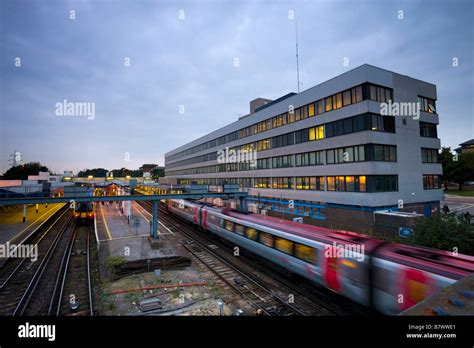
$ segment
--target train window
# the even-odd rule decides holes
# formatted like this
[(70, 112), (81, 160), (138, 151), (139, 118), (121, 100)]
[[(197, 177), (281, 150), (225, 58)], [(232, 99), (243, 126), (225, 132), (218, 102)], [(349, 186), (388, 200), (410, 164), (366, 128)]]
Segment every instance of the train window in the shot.
[(294, 256), (304, 261), (314, 264), (316, 264), (316, 249), (302, 244), (296, 243), (295, 242)]
[(233, 232), (234, 227), (234, 223), (230, 221), (226, 220), (225, 221), (225, 229), (231, 232)]
[(273, 235), (264, 232), (260, 232), (259, 235), (259, 239), (260, 243), (261, 243), (269, 247), (273, 247)]
[(245, 226), (239, 225), (240, 224), (235, 224), (235, 232), (240, 235), (245, 235)]
[(275, 237), (275, 247), (276, 249), (288, 254), (293, 254), (293, 244), (295, 244), (291, 241), (283, 238), (277, 237)]
[(218, 225), (217, 217), (213, 215), (208, 215), (208, 223), (215, 224), (213, 225)]
[(248, 227), (246, 229), (246, 234), (247, 238), (254, 240), (257, 240), (258, 234), (258, 233), (255, 229)]

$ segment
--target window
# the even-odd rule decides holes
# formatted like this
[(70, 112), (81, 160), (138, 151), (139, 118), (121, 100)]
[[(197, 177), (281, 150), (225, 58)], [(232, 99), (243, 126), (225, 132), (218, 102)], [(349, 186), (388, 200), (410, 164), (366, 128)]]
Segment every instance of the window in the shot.
[(249, 227), (246, 227), (246, 237), (252, 240), (257, 240), (258, 236), (258, 234), (257, 230), (254, 229)]
[(343, 92), (343, 106), (346, 106), (351, 104), (351, 91), (349, 90)]
[(274, 236), (276, 237), (274, 237), (275, 249), (276, 249), (285, 253), (289, 254), (293, 254), (293, 242), (289, 240), (279, 237)]
[(367, 192), (387, 192), (398, 191), (398, 176), (394, 175), (377, 175), (373, 176), (367, 176)]
[(312, 264), (316, 264), (316, 249), (312, 247), (297, 243), (294, 243), (294, 255), (295, 257)]
[(336, 93), (336, 98), (335, 109), (338, 109), (342, 107), (342, 93), (338, 93), (337, 95)]
[(329, 176), (327, 178), (327, 190), (330, 191), (335, 191), (335, 177)]
[(234, 224), (232, 221), (225, 220), (225, 229), (231, 232), (233, 232)]
[(354, 176), (347, 176), (345, 177), (346, 185), (346, 191), (353, 192), (355, 191), (355, 181)]
[(420, 104), (420, 110), (423, 111), (431, 113), (436, 113), (436, 101), (433, 99), (420, 96), (418, 96), (418, 101)]
[(322, 100), (317, 101), (317, 114), (322, 114), (324, 111), (324, 100), (320, 99)]
[(359, 191), (362, 192), (366, 192), (366, 176), (359, 176), (359, 177), (355, 179), (358, 181), (359, 187)]
[(436, 124), (429, 123), (420, 121), (420, 136), (424, 137), (437, 138), (437, 128)]
[(436, 189), (440, 189), (441, 187), (441, 176), (437, 175), (423, 175), (423, 187), (425, 190)]
[(315, 107), (313, 103), (312, 103), (310, 104), (309, 105), (308, 116), (311, 117), (315, 115)]
[(239, 225), (240, 224), (235, 224), (234, 229), (235, 232), (240, 235), (245, 235), (245, 226)]
[(332, 110), (333, 109), (332, 102), (332, 97), (329, 97), (325, 99), (325, 111), (327, 112)]
[(439, 154), (437, 149), (433, 149), (423, 148), (421, 149), (422, 163), (439, 163)]
[(273, 248), (273, 242), (274, 244), (273, 235), (263, 232), (259, 232), (259, 241), (260, 243)]

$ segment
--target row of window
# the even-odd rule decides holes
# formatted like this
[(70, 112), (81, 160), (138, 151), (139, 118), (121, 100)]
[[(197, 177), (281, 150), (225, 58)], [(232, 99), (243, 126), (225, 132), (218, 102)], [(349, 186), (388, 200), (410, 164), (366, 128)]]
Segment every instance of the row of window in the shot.
[[(241, 146), (229, 149), (238, 152), (247, 152), (256, 150), (259, 151), (287, 146), (312, 141), (319, 140), (330, 137), (369, 130), (394, 133), (395, 131), (395, 118), (392, 116), (385, 116), (369, 113), (363, 114), (332, 122), (318, 126), (287, 133), (267, 139), (241, 145)], [(180, 161), (167, 165), (167, 168), (174, 168), (179, 166), (198, 163), (218, 158), (215, 152), (210, 154), (203, 155)], [(168, 171), (166, 175), (170, 175)]]
[(273, 248), (282, 252), (293, 256), (304, 261), (315, 265), (317, 260), (316, 257), (317, 253), (315, 248), (302, 244), (252, 228), (235, 223), (231, 221), (222, 219), (221, 226), (226, 230), (262, 244), (268, 247)]
[(423, 187), (425, 190), (436, 189), (440, 189), (441, 187), (441, 176), (439, 175), (423, 175)]
[(363, 84), (335, 94), (295, 109), (289, 106), (289, 111), (223, 136), (193, 147), (170, 156), (165, 157), (167, 162), (190, 154), (209, 149), (229, 142), (273, 129), (317, 115), (334, 110), (369, 99), (380, 102), (387, 102), (393, 99), (393, 93), (392, 89), (367, 83)]
[(313, 190), (324, 191), (325, 189), (325, 181), (323, 176), (319, 176), (317, 177), (296, 177), (296, 189), (299, 190)]
[(438, 149), (421, 148), (421, 153), (422, 163), (439, 163), (439, 156)]
[[(333, 164), (357, 162), (370, 161), (380, 161), (397, 162), (397, 156), (396, 146), (391, 145), (373, 144), (361, 145), (303, 153), (295, 154), (294, 160), (292, 155), (287, 155), (261, 159), (258, 159), (256, 166), (249, 162), (233, 163), (215, 165), (172, 171), (167, 171), (167, 175), (186, 175), (238, 171), (284, 168), (298, 166), (310, 166), (328, 164)], [(326, 152), (326, 162), (324, 162), (324, 155)]]
[[(302, 190), (335, 191), (358, 192), (389, 192), (398, 191), (398, 175), (372, 175), (368, 176), (362, 175), (353, 176), (352, 174), (347, 176), (331, 176), (301, 177), (295, 177), (297, 190)], [(260, 188), (287, 189), (294, 189), (295, 185), (292, 177), (276, 177), (272, 178), (256, 178), (254, 188)]]

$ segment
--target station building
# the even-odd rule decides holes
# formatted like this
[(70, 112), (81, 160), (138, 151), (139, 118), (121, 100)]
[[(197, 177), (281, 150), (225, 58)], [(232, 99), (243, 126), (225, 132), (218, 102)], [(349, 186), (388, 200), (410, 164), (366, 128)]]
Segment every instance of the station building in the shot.
[[(438, 115), (436, 111), (437, 90), (434, 84), (365, 64), (299, 93), (290, 93), (275, 100), (257, 98), (250, 103), (250, 113), (228, 125), (166, 153), (165, 158), (165, 180), (179, 184), (203, 184), (212, 185), (237, 184), (249, 193), (248, 209), (286, 218), (303, 217), (305, 222), (329, 227), (367, 232), (374, 229), (376, 212), (384, 211), (422, 214), (428, 216), (438, 211), (443, 194), (441, 187), (442, 167), (438, 160), (440, 141), (437, 135)], [(257, 156), (244, 161), (242, 154)]]

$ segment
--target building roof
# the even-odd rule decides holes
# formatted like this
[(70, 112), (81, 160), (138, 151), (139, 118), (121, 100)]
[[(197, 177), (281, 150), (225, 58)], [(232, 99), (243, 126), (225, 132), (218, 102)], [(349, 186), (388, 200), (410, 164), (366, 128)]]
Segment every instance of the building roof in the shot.
[(472, 140), (469, 140), (463, 143), (462, 143), (458, 145), (463, 146), (474, 145), (474, 139), (470, 139)]

